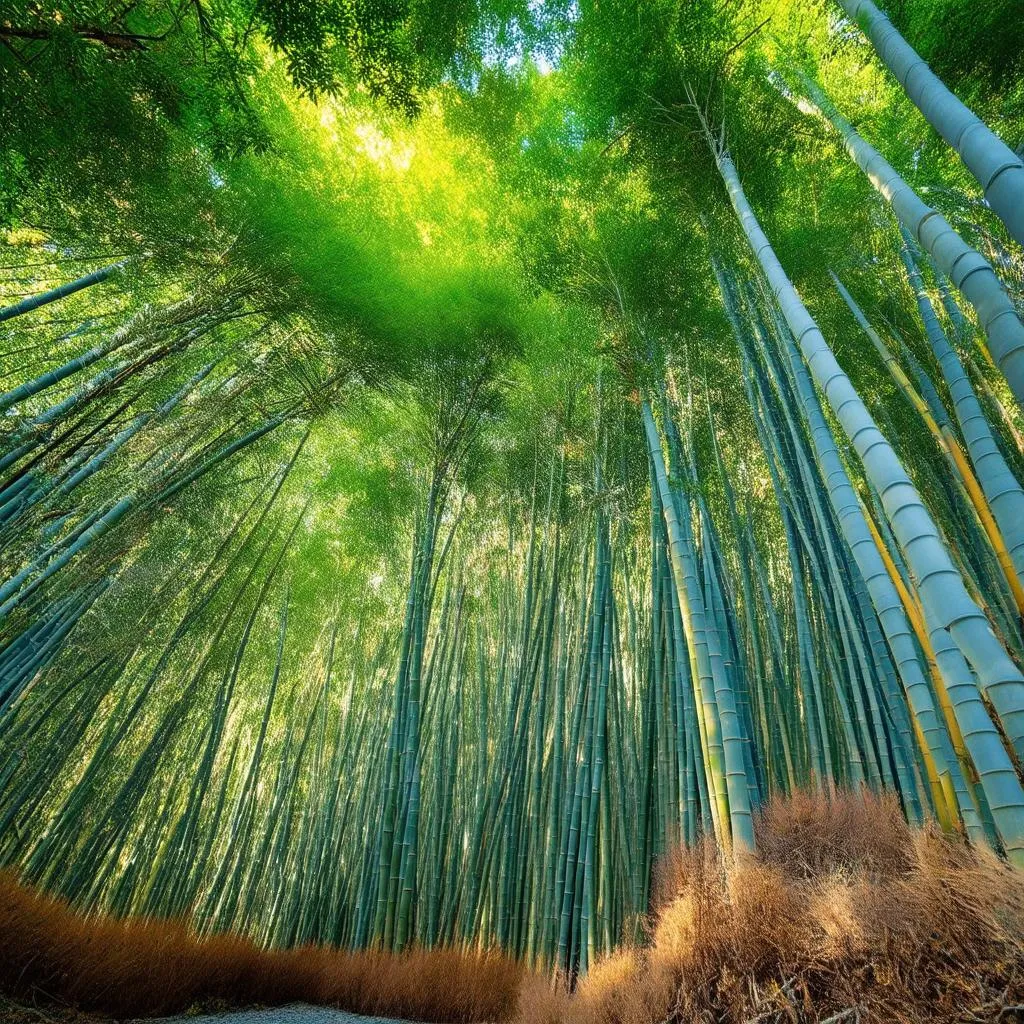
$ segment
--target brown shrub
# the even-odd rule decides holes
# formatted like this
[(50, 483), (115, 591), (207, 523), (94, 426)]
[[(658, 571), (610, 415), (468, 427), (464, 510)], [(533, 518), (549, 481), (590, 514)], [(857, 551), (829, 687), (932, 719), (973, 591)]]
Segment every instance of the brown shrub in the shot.
[(893, 798), (843, 792), (828, 799), (804, 794), (771, 804), (757, 823), (758, 852), (726, 868), (710, 842), (670, 854), (657, 871), (651, 945), (644, 952), (630, 952), (626, 964), (612, 960), (609, 978), (586, 979), (572, 997), (558, 991), (546, 1001), (521, 999), (520, 1024), (636, 1024), (751, 1021), (918, 1022), (1011, 1021), (1024, 1017), (1024, 877), (989, 853), (929, 829), (909, 829)]
[(176, 1013), (196, 1004), (276, 1005), (299, 1000), (370, 1014), (439, 1022), (503, 1021), (515, 1012), (521, 1024), (634, 1024), (761, 1021), (895, 1022), (909, 1024), (1016, 1020), (1024, 1000), (1024, 877), (987, 851), (971, 849), (955, 837), (907, 828), (893, 799), (860, 794), (837, 794), (828, 800), (803, 794), (771, 805), (757, 823), (758, 853), (727, 867), (709, 842), (674, 852), (658, 868), (648, 948), (623, 950), (595, 964), (571, 995), (563, 984), (526, 973), (506, 956), (449, 950), (414, 951), (398, 956), (375, 951), (349, 952), (319, 947), (269, 952), (229, 935), (200, 940), (180, 923), (83, 918), (67, 905), (20, 885), (12, 875), (0, 875), (0, 991), (29, 999), (42, 997), (119, 1017)]
[(890, 793), (880, 795), (861, 790), (838, 792), (826, 798), (823, 794), (801, 791), (785, 799), (774, 800), (759, 814), (755, 827), (758, 857), (763, 863), (775, 865), (791, 875), (817, 875), (846, 871), (885, 875), (905, 873), (912, 863), (912, 832), (902, 815), (897, 797)]
[(568, 1020), (572, 1024), (613, 1024), (620, 1021), (629, 1023), (646, 1021), (645, 1009), (638, 980), (641, 962), (637, 952), (628, 949), (613, 954), (594, 964), (580, 983), (570, 1005)]
[(65, 903), (45, 896), (19, 883), (12, 874), (0, 874), (0, 991), (14, 997), (49, 999), (117, 1017), (158, 1016), (181, 1012), (196, 1004), (277, 1005), (297, 1001), (336, 1006), (350, 1011), (436, 1022), (504, 1021), (512, 1015), (523, 970), (510, 959), (496, 953), (476, 954), (453, 949), (415, 950), (401, 954), (308, 947), (285, 951), (262, 950), (246, 939), (228, 936), (198, 938), (181, 923), (152, 920), (122, 920), (81, 916)]
[(572, 1002), (572, 998), (562, 978), (547, 978), (537, 974), (529, 974), (524, 977), (518, 994), (517, 1019), (532, 1024), (560, 1024), (567, 1020)]

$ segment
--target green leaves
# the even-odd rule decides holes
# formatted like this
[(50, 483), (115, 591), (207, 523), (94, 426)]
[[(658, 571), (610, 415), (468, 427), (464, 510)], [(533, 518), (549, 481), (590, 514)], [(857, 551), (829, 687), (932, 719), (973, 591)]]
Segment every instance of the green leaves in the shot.
[[(749, 843), (749, 811), (771, 792), (834, 782), (896, 787), (907, 811), (1000, 843), (978, 765), (1014, 778), (991, 720), (988, 752), (959, 742), (957, 715), (974, 731), (990, 714), (946, 630), (926, 631), (917, 586), (882, 509), (893, 465), (906, 465), (941, 548), (978, 607), (968, 638), (1020, 657), (1024, 639), (979, 512), (887, 370), (928, 381), (933, 412), (966, 381), (1008, 472), (1022, 468), (1019, 415), (961, 313), (949, 336), (964, 365), (944, 383), (900, 274), (889, 213), (826, 132), (795, 110), (772, 70), (815, 75), (908, 181), (993, 263), (1014, 300), (1024, 295), (1024, 264), (964, 175), (852, 27), (823, 0), (582, 0), (578, 3), (456, 0), (146, 0), (125, 10), (94, 3), (8, 4), (0, 15), (1, 173), (0, 309), (127, 259), (123, 271), (4, 322), (0, 377), (9, 405), (0, 435), (0, 669), (0, 748), (20, 751), (0, 776), (0, 854), (90, 908), (194, 914), (198, 928), (241, 928), (268, 942), (501, 942), (517, 954), (579, 970), (638, 927), (655, 855), (704, 832)], [(993, 63), (1003, 50), (943, 2), (899, 4), (902, 29), (996, 113), (1008, 139), (1024, 125), (1019, 89)], [(825, 402), (841, 381), (893, 443), (868, 485)], [(744, 246), (717, 169), (725, 150), (778, 257), (771, 289)], [(846, 280), (894, 352), (886, 365), (853, 327), (828, 271)], [(826, 343), (846, 373), (811, 383), (796, 346), (822, 361)], [(960, 25), (971, 54), (935, 33)], [(779, 294), (798, 327), (792, 339), (778, 315)], [(803, 335), (810, 315), (823, 331), (818, 350)]]

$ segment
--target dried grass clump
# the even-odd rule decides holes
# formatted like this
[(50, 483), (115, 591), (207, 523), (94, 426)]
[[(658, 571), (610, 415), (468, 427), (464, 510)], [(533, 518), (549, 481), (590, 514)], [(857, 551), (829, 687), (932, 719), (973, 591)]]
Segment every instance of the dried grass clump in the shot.
[(956, 1022), (1024, 1020), (1024, 877), (987, 852), (975, 850), (936, 831), (909, 829), (892, 798), (845, 793), (828, 798), (802, 794), (768, 807), (757, 826), (758, 853), (726, 869), (710, 843), (668, 856), (658, 872), (651, 944), (645, 952), (629, 952), (627, 964), (611, 960), (615, 984), (588, 977), (571, 997), (556, 989), (544, 1000), (537, 984), (520, 1005), (520, 1024), (596, 1021), (606, 1024), (707, 1021), (748, 1022)]
[(378, 951), (353, 952), (321, 947), (307, 947), (286, 951), (262, 950), (246, 939), (221, 935), (201, 940), (181, 923), (152, 920), (122, 920), (82, 916), (66, 904), (21, 885), (10, 873), (0, 875), (0, 993), (28, 1000), (39, 998), (117, 1017), (160, 1016), (183, 1012), (196, 1005), (280, 1005), (297, 1001), (336, 1006), (354, 1012), (432, 1022), (504, 1021), (513, 1014), (523, 970), (510, 959), (498, 954), (475, 954), (452, 949), (416, 950), (397, 955)]
[(766, 807), (757, 820), (756, 837), (759, 861), (782, 868), (787, 874), (811, 876), (834, 872), (862, 872), (888, 876), (907, 872), (912, 866), (912, 830), (902, 815), (897, 797), (891, 794), (841, 792), (826, 800), (822, 794), (801, 791), (784, 800), (775, 800)]
[(165, 1015), (197, 1005), (277, 1005), (300, 1000), (369, 1014), (439, 1022), (504, 1021), (517, 1011), (520, 1024), (654, 1024), (658, 1022), (893, 1022), (905, 1024), (1024, 1021), (1024, 876), (987, 853), (931, 829), (910, 830), (891, 798), (848, 793), (825, 797), (802, 795), (772, 804), (757, 823), (758, 852), (726, 867), (710, 842), (667, 856), (658, 871), (648, 947), (627, 948), (595, 964), (571, 995), (563, 984), (526, 973), (506, 956), (446, 950), (417, 950), (398, 956), (375, 951), (350, 952), (318, 947), (269, 952), (235, 936), (199, 939), (180, 923), (86, 917), (0, 874), (0, 993), (30, 1002), (38, 998), (120, 1017)]

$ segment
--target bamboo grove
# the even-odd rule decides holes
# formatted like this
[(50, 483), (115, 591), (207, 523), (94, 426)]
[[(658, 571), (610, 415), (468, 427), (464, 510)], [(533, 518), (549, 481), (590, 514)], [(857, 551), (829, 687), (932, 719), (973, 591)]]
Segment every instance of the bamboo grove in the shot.
[(240, 932), (271, 946), (492, 946), (571, 976), (643, 931), (655, 864), (671, 847), (711, 836), (728, 859), (754, 847), (757, 810), (774, 794), (865, 787), (896, 792), (904, 812), (1024, 865), (1024, 160), (1024, 98), (1012, 0), (971, 21), (951, 2), (888, 4), (896, 25), (870, 0), (662, 0), (643, 9), (626, 3), (334, 6), (313, 26), (286, 5), (229, 5), (201, 16), (160, 3), (3, 9), (4, 225), (0, 290), (0, 862), (87, 911), (187, 919), (201, 932)]

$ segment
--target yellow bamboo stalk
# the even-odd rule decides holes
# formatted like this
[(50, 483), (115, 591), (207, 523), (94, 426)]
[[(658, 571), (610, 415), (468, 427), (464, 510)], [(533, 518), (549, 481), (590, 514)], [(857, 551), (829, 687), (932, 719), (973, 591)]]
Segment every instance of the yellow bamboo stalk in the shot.
[(990, 367), (998, 373), (1002, 373), (999, 368), (992, 355), (987, 343), (987, 339), (975, 332), (975, 343)]
[(1005, 542), (971, 466), (952, 431), (947, 427), (940, 428), (929, 410), (927, 405), (890, 352), (878, 339), (876, 347), (895, 382), (920, 415), (942, 451), (950, 461), (960, 479), (1005, 577), (1019, 614), (1024, 618), (1024, 590), (1018, 577)]
[(731, 852), (732, 842), (728, 796), (725, 785), (725, 761), (714, 755), (713, 739), (718, 739), (717, 749), (721, 747), (718, 722), (709, 720), (713, 715), (706, 714), (703, 689), (696, 652), (695, 633), (691, 609), (681, 568), (676, 566), (670, 557), (670, 567), (684, 629), (696, 706), (696, 716), (706, 771), (710, 778), (709, 804), (714, 828), (723, 852)]
[(1014, 568), (1011, 557), (979, 484), (959, 444), (949, 428), (943, 428), (942, 433), (945, 449), (957, 470), (1005, 576), (1019, 613), (1024, 617), (1024, 590)]
[[(956, 831), (959, 814), (951, 813), (950, 806), (957, 808), (956, 802), (949, 806), (948, 800), (952, 790), (952, 781), (948, 778), (948, 787), (944, 787), (935, 761), (917, 717), (911, 709), (911, 719), (919, 749), (923, 759), (937, 819), (944, 831)], [(948, 777), (949, 773), (943, 773)]]
[[(925, 626), (923, 610), (917, 595), (907, 588), (879, 532), (872, 516), (861, 501), (861, 506), (871, 534), (905, 610), (925, 657), (955, 754), (969, 780), (976, 781), (973, 763), (968, 755), (963, 737), (931, 644), (930, 636)], [(953, 808), (959, 807), (948, 773), (942, 773), (943, 786), (949, 806)], [(919, 742), (924, 738), (919, 735)]]
[[(706, 711), (703, 688), (696, 651), (696, 635), (681, 554), (672, 543), (671, 530), (667, 528), (667, 512), (662, 501), (669, 543), (668, 559), (671, 576), (679, 607), (686, 641), (696, 708), (696, 715), (704, 760), (706, 776), (710, 776), (708, 796), (713, 825), (722, 851), (728, 854), (732, 849), (731, 819), (727, 788), (723, 746), (717, 714)], [(679, 402), (674, 376), (669, 375), (667, 382), (670, 397), (675, 403)], [(723, 755), (717, 757), (715, 752), (721, 750)]]
[(1019, 451), (1024, 455), (1024, 439), (1003, 402), (995, 392), (971, 355), (967, 355), (967, 364), (974, 376), (976, 382), (997, 410), (1004, 425), (1012, 437)]
[[(963, 739), (941, 677), (924, 622), (923, 610), (917, 595), (908, 589), (885, 544), (870, 513), (861, 500), (861, 508), (873, 539), (903, 605), (905, 612), (922, 648), (943, 708), (943, 714), (952, 735), (955, 728), (954, 750), (959, 758), (966, 755)], [(950, 808), (959, 808), (948, 773), (939, 773), (932, 754), (916, 717), (911, 714), (919, 746), (924, 759), (939, 821), (943, 828), (954, 828), (959, 816), (958, 811), (951, 813)]]

